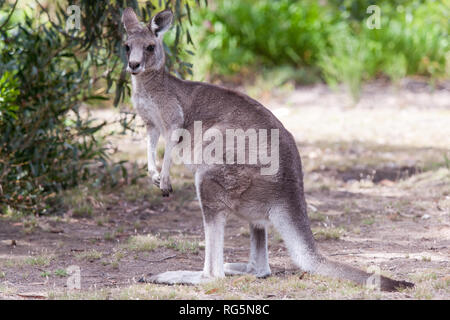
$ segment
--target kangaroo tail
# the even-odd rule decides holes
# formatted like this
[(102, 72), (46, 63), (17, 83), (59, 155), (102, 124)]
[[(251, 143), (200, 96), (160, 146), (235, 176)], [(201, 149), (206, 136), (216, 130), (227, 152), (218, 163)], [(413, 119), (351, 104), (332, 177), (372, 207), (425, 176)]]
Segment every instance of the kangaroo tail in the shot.
[(349, 280), (361, 285), (365, 285), (369, 283), (373, 285), (379, 284), (380, 289), (384, 291), (394, 291), (404, 288), (413, 287), (414, 283), (394, 280), (384, 276), (371, 274), (345, 264), (326, 259), (318, 252), (313, 235), (310, 228), (309, 218), (307, 218), (305, 205), (303, 205), (300, 213), (285, 209), (277, 210), (271, 210), (270, 219), (282, 237), (294, 263), (304, 271), (341, 279)]
[(315, 270), (310, 270), (315, 273), (336, 278), (349, 280), (362, 285), (379, 285), (380, 290), (385, 291), (396, 291), (405, 288), (414, 287), (414, 284), (406, 281), (398, 281), (381, 275), (371, 274), (348, 265), (322, 258), (322, 261), (319, 262)]

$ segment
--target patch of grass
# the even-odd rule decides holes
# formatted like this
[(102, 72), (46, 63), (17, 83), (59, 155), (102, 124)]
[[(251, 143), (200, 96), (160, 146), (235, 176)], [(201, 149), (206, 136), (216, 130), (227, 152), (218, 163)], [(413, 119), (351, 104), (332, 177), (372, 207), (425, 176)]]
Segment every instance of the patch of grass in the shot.
[(142, 223), (138, 220), (134, 222), (133, 227), (136, 229), (140, 229), (142, 227)]
[(19, 257), (13, 257), (11, 258), (5, 259), (1, 259), (0, 262), (0, 266), (8, 268), (16, 267), (20, 267), (25, 264), (25, 260), (23, 257), (17, 258)]
[(158, 248), (163, 247), (171, 249), (178, 251), (182, 253), (198, 253), (200, 248), (203, 248), (198, 241), (183, 240), (172, 238), (162, 239), (158, 236), (149, 234), (147, 235), (139, 235), (130, 237), (127, 244), (123, 247), (131, 251), (140, 252), (152, 251)]
[(221, 279), (217, 279), (213, 281), (205, 283), (201, 285), (200, 284), (201, 290), (205, 295), (223, 294), (227, 292), (226, 285), (227, 280), (228, 279), (225, 278)]
[(103, 255), (103, 253), (94, 249), (92, 249), (90, 250), (78, 253), (75, 254), (75, 258), (79, 260), (86, 260), (90, 262), (101, 259)]
[(68, 291), (60, 292), (49, 292), (48, 298), (54, 300), (112, 300), (153, 300), (186, 299), (195, 300), (199, 298), (198, 290), (194, 287), (180, 285), (170, 286), (164, 286), (152, 284), (145, 284), (143, 285), (134, 285), (123, 288), (103, 288), (99, 290)]
[(62, 277), (67, 277), (68, 275), (67, 271), (64, 269), (58, 269), (53, 272), (53, 273), (55, 276)]
[(84, 204), (82, 205), (77, 207), (73, 209), (72, 214), (73, 217), (78, 218), (91, 218), (93, 215), (93, 209), (91, 204)]
[(60, 195), (63, 205), (67, 210), (72, 210), (73, 217), (82, 218), (87, 218), (92, 217), (96, 210), (103, 209), (105, 205), (114, 203), (114, 198), (113, 200), (109, 193), (105, 192), (100, 188), (96, 188), (90, 185), (80, 185), (80, 186), (70, 189), (64, 191), (60, 193)]
[(313, 233), (316, 240), (336, 240), (338, 239), (344, 234), (345, 230), (341, 228), (324, 228), (318, 227), (320, 228), (312, 228)]
[(1, 215), (0, 216), (0, 217), (4, 218), (8, 220), (15, 221), (20, 221), (25, 215), (19, 210), (18, 210), (6, 205), (5, 205), (0, 208)]
[(51, 300), (105, 300), (109, 299), (111, 294), (109, 289), (101, 289), (99, 290), (95, 290), (77, 291), (73, 290), (61, 292), (50, 291), (47, 297)]
[(26, 219), (23, 223), (24, 230), (23, 228), (23, 230), (25, 234), (30, 234), (34, 232), (38, 227), (39, 225), (37, 219), (33, 217), (34, 218)]
[(126, 248), (133, 251), (143, 252), (148, 251), (152, 251), (159, 247), (164, 247), (165, 245), (165, 241), (154, 235), (149, 234), (147, 235), (139, 235), (130, 237), (125, 247)]
[(424, 282), (432, 280), (436, 280), (438, 278), (438, 274), (434, 272), (429, 272), (431, 273), (417, 273), (412, 276), (413, 281), (418, 282)]
[(433, 295), (428, 288), (420, 287), (418, 289), (417, 287), (414, 293), (414, 297), (417, 299), (426, 300), (428, 300), (432, 299)]
[(319, 212), (310, 212), (308, 215), (311, 221), (314, 222), (322, 222), (326, 220), (326, 216), (323, 214)]
[(197, 293), (191, 289), (185, 286), (180, 285), (168, 287), (169, 286), (162, 286), (150, 284), (145, 284), (147, 285), (139, 286), (135, 285), (121, 290), (116, 293), (115, 298), (121, 299), (134, 300), (161, 300), (186, 299), (197, 300), (199, 297)]
[(113, 258), (117, 261), (120, 261), (124, 256), (125, 258), (125, 252), (121, 251), (123, 250), (119, 250), (117, 251), (113, 254)]
[(133, 202), (140, 201), (144, 201), (142, 200), (149, 201), (153, 205), (158, 205), (162, 203), (162, 198), (156, 187), (152, 186), (148, 179), (148, 183), (145, 183), (129, 185), (124, 186), (121, 190), (121, 196), (128, 201)]
[(89, 244), (93, 245), (97, 244), (100, 240), (101, 239), (95, 238), (90, 238), (89, 240), (88, 238)]
[(368, 218), (366, 218), (362, 220), (362, 223), (366, 225), (371, 225), (375, 223), (375, 219), (372, 217)]
[(41, 272), (40, 276), (43, 277), (50, 277), (51, 276), (51, 272), (47, 271), (42, 271), (44, 272)]
[[(338, 280), (322, 276), (301, 273), (282, 277), (275, 276), (264, 279), (259, 279), (251, 275), (228, 277), (215, 280), (195, 286), (187, 286), (179, 285), (169, 286), (152, 284), (134, 285), (122, 288), (106, 288), (98, 290), (54, 292), (48, 295), (50, 299), (116, 299), (129, 300), (152, 299), (254, 299), (370, 299), (377, 299), (390, 298), (383, 293), (366, 289), (349, 281)], [(399, 293), (422, 299), (428, 299), (433, 297), (428, 288), (421, 287), (418, 293), (411, 290)]]
[(164, 247), (169, 248), (178, 251), (182, 253), (198, 253), (200, 248), (201, 248), (199, 241), (182, 240), (169, 238), (165, 243)]
[(12, 286), (0, 284), (0, 293), (2, 293), (6, 295), (11, 295), (17, 293), (17, 288), (16, 288)]
[(105, 239), (103, 240), (109, 241), (113, 241), (116, 237), (116, 236), (115, 232), (109, 232), (109, 231), (105, 233), (103, 237)]
[(433, 284), (433, 288), (437, 290), (445, 290), (448, 292), (450, 292), (450, 277), (445, 277), (440, 279)]
[(31, 257), (26, 258), (24, 262), (28, 265), (33, 266), (45, 267), (50, 265), (55, 256), (50, 254), (41, 254), (43, 255), (39, 255)]
[(108, 219), (103, 216), (96, 218), (96, 221), (95, 219), (97, 226), (102, 226), (106, 224), (108, 220)]
[(112, 260), (111, 258), (110, 263), (113, 269), (119, 269), (119, 264), (121, 260), (125, 257), (125, 253), (123, 250), (119, 249), (120, 250), (115, 251), (113, 255), (112, 256)]
[(124, 227), (122, 226), (120, 226), (116, 228), (116, 233), (118, 234), (122, 234), (124, 231)]

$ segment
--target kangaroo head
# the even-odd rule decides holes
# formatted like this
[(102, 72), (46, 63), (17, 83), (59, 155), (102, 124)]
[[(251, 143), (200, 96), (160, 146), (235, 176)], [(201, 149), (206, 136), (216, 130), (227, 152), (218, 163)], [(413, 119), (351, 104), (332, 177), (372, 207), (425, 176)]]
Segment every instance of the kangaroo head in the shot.
[(173, 15), (170, 10), (165, 10), (155, 15), (147, 26), (142, 26), (132, 8), (128, 8), (123, 11), (122, 20), (128, 36), (127, 40), (124, 44), (128, 60), (127, 71), (135, 75), (143, 73), (150, 70), (159, 70), (164, 68), (165, 58), (163, 43), (163, 35), (171, 26)]

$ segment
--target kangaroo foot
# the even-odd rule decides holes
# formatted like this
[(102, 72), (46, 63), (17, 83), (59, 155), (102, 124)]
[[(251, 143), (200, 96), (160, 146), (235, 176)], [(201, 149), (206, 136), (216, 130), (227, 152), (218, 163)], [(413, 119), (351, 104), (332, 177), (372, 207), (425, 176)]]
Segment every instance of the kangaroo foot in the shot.
[(202, 271), (186, 271), (180, 270), (178, 271), (170, 271), (159, 274), (152, 276), (148, 279), (148, 282), (163, 284), (170, 284), (168, 285), (180, 284), (195, 285), (211, 281), (213, 279), (209, 277), (205, 277)]
[(253, 266), (249, 264), (241, 263), (225, 263), (224, 265), (224, 269), (225, 275), (237, 275), (252, 274), (259, 278), (265, 278), (270, 276), (271, 275), (271, 271), (269, 267), (260, 268), (256, 268)]

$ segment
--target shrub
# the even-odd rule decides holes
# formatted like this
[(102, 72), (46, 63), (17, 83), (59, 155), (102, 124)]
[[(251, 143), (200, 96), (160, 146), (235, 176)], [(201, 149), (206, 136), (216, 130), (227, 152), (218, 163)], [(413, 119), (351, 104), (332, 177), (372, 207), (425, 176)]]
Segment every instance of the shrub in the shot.
[[(26, 8), (14, 12), (17, 1), (12, 7), (5, 0), (0, 0), (0, 121), (0, 213), (13, 210), (38, 213), (45, 213), (55, 201), (51, 201), (58, 191), (75, 186), (82, 181), (89, 180), (98, 186), (107, 184), (114, 187), (120, 177), (127, 179), (127, 173), (122, 162), (116, 163), (110, 161), (104, 142), (109, 134), (102, 132), (106, 122), (96, 121), (81, 111), (90, 102), (109, 99), (109, 95), (96, 93), (99, 86), (103, 93), (115, 89), (115, 104), (126, 96), (128, 87), (124, 65), (125, 61), (122, 44), (121, 13), (125, 6), (131, 5), (138, 9), (137, 1), (80, 1), (82, 16), (82, 30), (65, 31), (65, 22), (68, 17), (64, 6), (49, 1), (58, 22), (51, 20), (46, 8), (42, 7), (35, 12), (29, 12)], [(167, 67), (181, 74), (186, 73), (190, 66), (179, 60), (182, 12), (181, 1), (173, 0), (177, 19), (175, 39), (166, 49), (170, 51)], [(138, 13), (149, 16), (158, 7), (147, 1), (145, 6), (139, 8)]]
[(84, 119), (79, 112), (80, 102), (89, 100), (89, 66), (73, 53), (73, 45), (69, 42), (65, 42), (63, 36), (44, 25), (34, 28), (32, 19), (27, 17), (25, 23), (11, 30), (1, 30), (0, 37), (4, 44), (0, 56), (0, 63), (3, 75), (1, 84), (2, 100), (9, 102), (1, 106), (2, 113), (0, 121), (0, 167), (1, 203), (16, 206), (24, 209), (43, 210), (42, 195), (49, 195), (53, 192), (75, 185), (81, 177), (88, 175), (89, 167), (95, 161), (106, 158), (105, 150), (94, 136), (103, 127), (104, 123), (96, 123), (91, 119)]
[(206, 26), (198, 37), (200, 49), (200, 55), (209, 55), (208, 65), (210, 73), (230, 74), (247, 67), (290, 65), (296, 67), (313, 66), (317, 60), (319, 52), (326, 46), (326, 38), (331, 31), (330, 27), (333, 23), (334, 15), (326, 8), (322, 7), (315, 1), (298, 1), (286, 0), (272, 1), (265, 0), (261, 1), (219, 1), (215, 10), (203, 10), (199, 18), (204, 21)]
[(356, 25), (348, 24), (329, 39), (330, 46), (322, 53), (318, 63), (328, 84), (346, 83), (354, 97), (357, 101), (362, 82), (376, 77), (383, 74), (395, 81), (407, 75), (420, 75), (435, 79), (444, 78), (449, 76), (450, 57), (449, 53), (450, 43), (448, 39), (449, 27), (448, 17), (450, 13), (450, 8), (443, 3), (436, 1), (427, 0), (423, 1), (396, 1), (399, 3), (381, 2), (381, 29), (368, 29), (363, 21)]
[(407, 75), (421, 75), (434, 80), (448, 77), (450, 68), (449, 31), (449, 22), (450, 8), (447, 1), (419, 0), (382, 0), (375, 2), (381, 8), (381, 29), (369, 29), (366, 24), (369, 14), (366, 9), (374, 2), (369, 0), (342, 0), (322, 2), (315, 1), (271, 0), (253, 0), (233, 1), (217, 0), (215, 9), (201, 10), (196, 19), (198, 25), (196, 33), (201, 59), (197, 62), (202, 66), (199, 71), (215, 75), (248, 74), (255, 71), (260, 73), (261, 67), (274, 68), (283, 65), (304, 73), (304, 69), (319, 70), (321, 77), (331, 84), (346, 83), (356, 100), (363, 82), (382, 76), (386, 76), (395, 81)]

